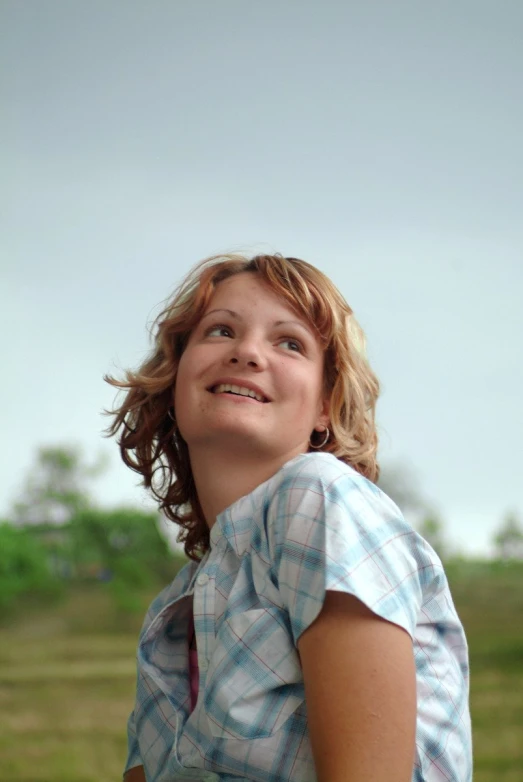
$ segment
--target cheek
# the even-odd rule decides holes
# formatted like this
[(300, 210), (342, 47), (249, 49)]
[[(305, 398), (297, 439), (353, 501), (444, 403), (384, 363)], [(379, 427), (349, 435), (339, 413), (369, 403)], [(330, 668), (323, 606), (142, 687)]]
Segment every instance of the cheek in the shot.
[(180, 359), (177, 370), (173, 394), (175, 410), (178, 406), (182, 406), (187, 395), (190, 382), (190, 378), (189, 374), (190, 364), (185, 353), (184, 353)]
[(322, 404), (323, 394), (323, 377), (319, 376), (313, 368), (303, 373), (300, 377), (286, 378), (286, 386), (290, 400), (296, 402), (301, 414), (316, 414)]
[(311, 411), (315, 417), (321, 413), (324, 409), (325, 391), (325, 383), (323, 375), (316, 375), (315, 382), (311, 385), (310, 394), (310, 401)]
[(179, 364), (173, 391), (173, 404), (177, 426), (180, 433), (184, 439), (190, 436), (191, 427), (194, 417), (194, 413), (192, 401), (190, 373), (190, 362), (184, 362), (182, 357)]

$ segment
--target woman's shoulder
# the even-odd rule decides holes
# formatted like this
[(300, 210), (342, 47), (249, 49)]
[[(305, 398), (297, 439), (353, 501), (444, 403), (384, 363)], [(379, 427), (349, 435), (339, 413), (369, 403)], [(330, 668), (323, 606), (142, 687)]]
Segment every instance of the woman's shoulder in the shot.
[(444, 571), (437, 554), (406, 518), (396, 503), (375, 484), (350, 466), (328, 453), (310, 453), (289, 462), (278, 476), (278, 484), (273, 487), (267, 507), (271, 537), (278, 542), (293, 540), (293, 544), (315, 541), (317, 546), (332, 548), (332, 554), (347, 551), (347, 561), (354, 563), (372, 556), (381, 561), (388, 560), (388, 568), (393, 569), (403, 562), (406, 568), (418, 572), (423, 583)]
[(313, 452), (300, 455), (286, 464), (277, 476), (279, 481), (272, 487), (276, 490), (291, 490), (294, 494), (319, 492), (333, 498), (347, 498), (352, 495), (359, 495), (365, 497), (374, 504), (383, 504), (396, 514), (402, 514), (394, 502), (374, 483), (360, 473), (351, 466), (332, 454), (323, 452)]
[(355, 470), (343, 461), (330, 453), (319, 451), (314, 451), (301, 454), (286, 463), (282, 469), (282, 474), (287, 476), (292, 475), (310, 475), (333, 476), (345, 474), (358, 474)]
[(327, 484), (342, 478), (360, 485), (367, 485), (380, 492), (377, 486), (351, 466), (334, 455), (326, 452), (307, 452), (296, 457), (285, 464), (281, 472), (283, 479), (288, 479), (292, 477), (315, 478)]
[(277, 565), (281, 584), (301, 584), (299, 594), (319, 595), (324, 588), (350, 592), (380, 616), (401, 626), (414, 637), (419, 611), (422, 605), (430, 602), (430, 616), (443, 623), (455, 618), (442, 562), (437, 554), (405, 518), (400, 509), (378, 486), (330, 454), (307, 454), (287, 465), (282, 472), (278, 489), (272, 496), (268, 517), (267, 530), (272, 559)]

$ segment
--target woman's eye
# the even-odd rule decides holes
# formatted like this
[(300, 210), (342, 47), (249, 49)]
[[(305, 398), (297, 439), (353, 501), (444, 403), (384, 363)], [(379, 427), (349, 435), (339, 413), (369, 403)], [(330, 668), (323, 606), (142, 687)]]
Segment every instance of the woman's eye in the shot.
[(230, 328), (221, 324), (216, 324), (205, 331), (206, 336), (225, 336), (227, 337), (232, 336), (232, 332)]
[(285, 348), (294, 352), (302, 352), (302, 348), (300, 343), (296, 340), (287, 338), (278, 343), (282, 346), (289, 346)]

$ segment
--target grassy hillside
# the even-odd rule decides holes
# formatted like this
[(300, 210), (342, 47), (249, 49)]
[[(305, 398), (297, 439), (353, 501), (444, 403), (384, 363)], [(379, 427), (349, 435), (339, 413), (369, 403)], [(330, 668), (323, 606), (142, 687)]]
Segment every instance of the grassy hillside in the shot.
[(523, 782), (523, 563), (512, 563), (505, 565), (498, 563), (474, 563), (462, 562), (449, 567), (448, 572), (455, 603), (466, 630), (469, 643), (471, 670), (471, 706), (474, 740), (475, 782)]
[[(50, 608), (27, 606), (10, 625), (0, 629), (0, 779), (9, 782), (112, 782), (119, 780), (126, 751), (125, 723), (133, 702), (135, 645), (142, 614), (123, 618), (115, 612), (104, 584), (74, 590), (62, 604)], [(523, 568), (464, 563), (448, 567), (456, 605), (468, 632), (472, 670), (471, 700), (475, 743), (475, 782), (522, 782), (523, 778), (523, 588)], [(143, 609), (151, 596), (143, 594)]]

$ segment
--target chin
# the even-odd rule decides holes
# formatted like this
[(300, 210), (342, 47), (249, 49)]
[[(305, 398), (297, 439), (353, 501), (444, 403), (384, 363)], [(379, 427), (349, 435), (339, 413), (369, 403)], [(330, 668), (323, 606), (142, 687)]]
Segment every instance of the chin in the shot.
[(263, 432), (258, 422), (246, 422), (236, 419), (231, 420), (209, 421), (200, 420), (198, 424), (182, 435), (188, 444), (204, 444), (218, 446), (222, 443), (229, 446), (232, 442), (239, 447), (244, 445), (267, 441), (267, 431)]

